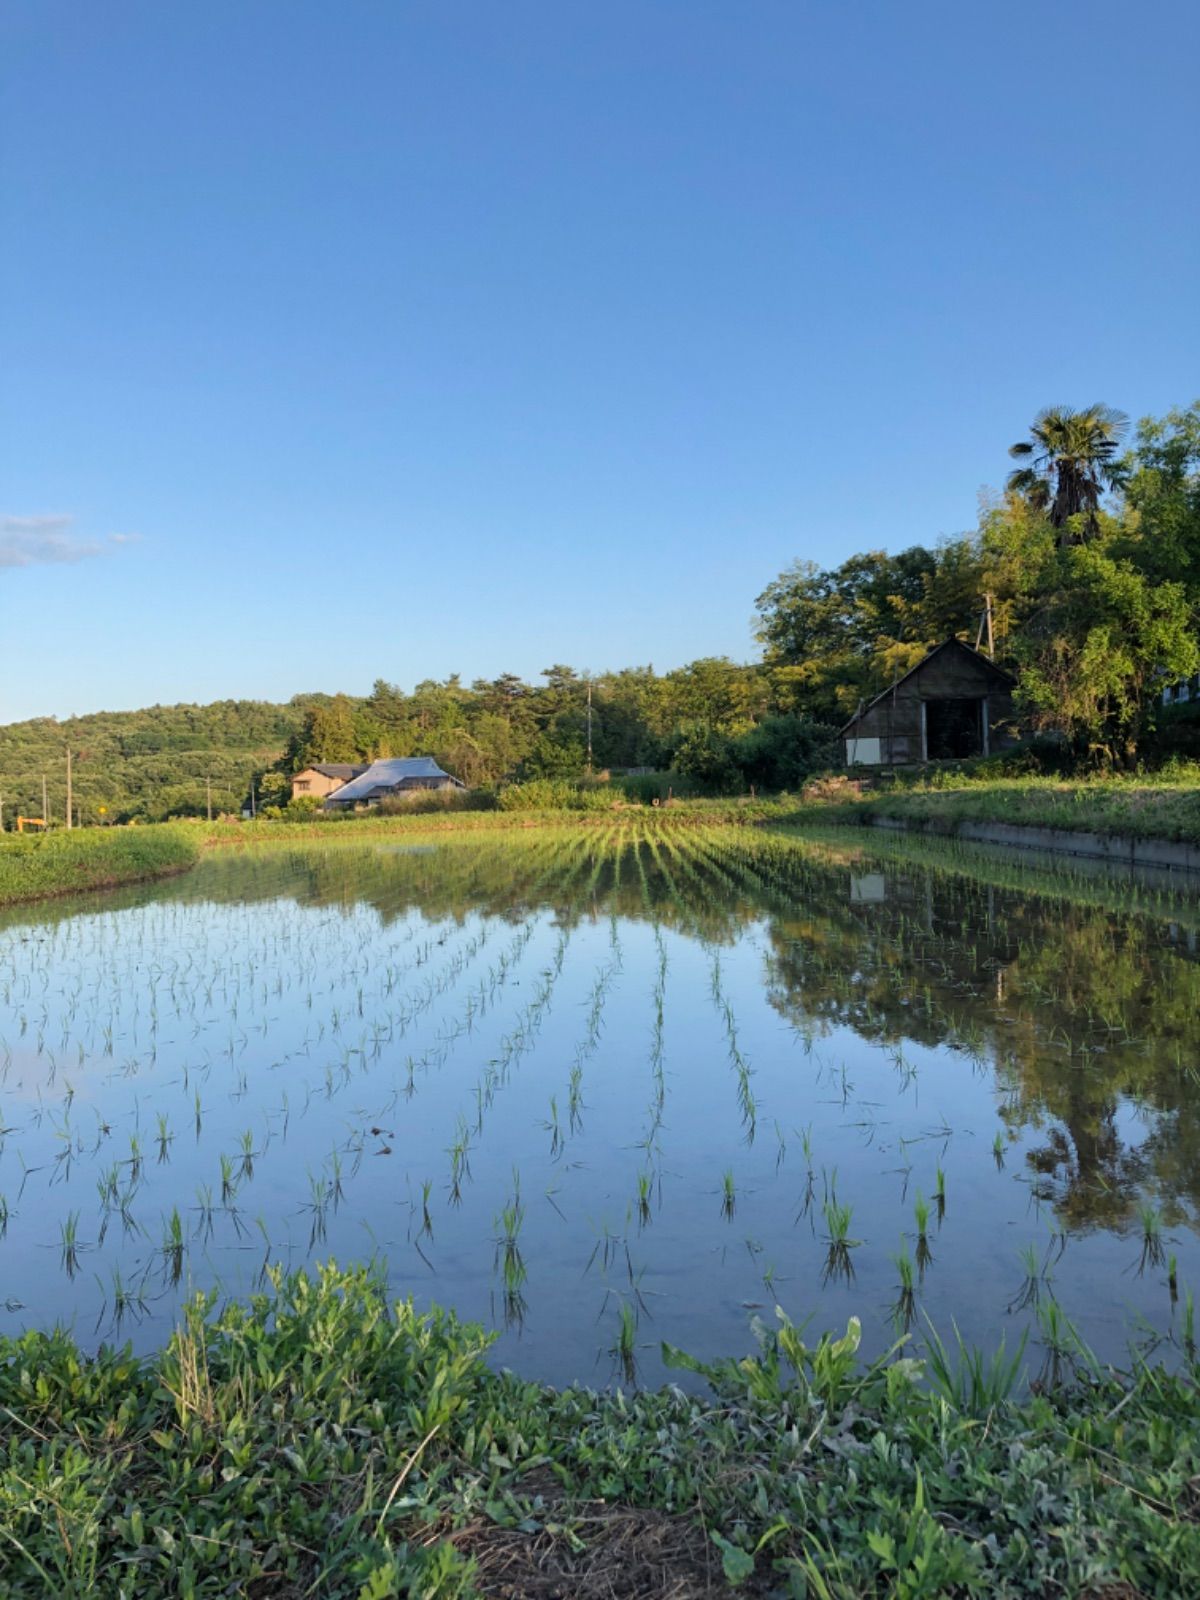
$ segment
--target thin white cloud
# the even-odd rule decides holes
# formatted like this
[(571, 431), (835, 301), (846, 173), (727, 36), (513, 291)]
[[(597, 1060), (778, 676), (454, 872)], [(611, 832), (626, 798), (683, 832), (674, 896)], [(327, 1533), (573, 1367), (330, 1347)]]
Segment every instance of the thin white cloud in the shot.
[[(44, 564), (70, 564), (102, 555), (107, 547), (98, 540), (81, 538), (74, 532), (75, 516), (68, 514), (47, 514), (43, 515), (0, 515), (0, 568), (20, 568)], [(141, 536), (134, 534), (109, 535), (109, 544), (122, 545), (137, 542)]]

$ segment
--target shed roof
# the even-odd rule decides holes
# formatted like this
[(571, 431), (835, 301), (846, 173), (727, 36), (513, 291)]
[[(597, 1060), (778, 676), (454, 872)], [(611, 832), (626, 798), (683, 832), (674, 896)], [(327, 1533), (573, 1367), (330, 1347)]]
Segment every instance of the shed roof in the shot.
[(877, 705), (909, 679), (923, 670), (942, 652), (948, 649), (957, 649), (985, 668), (1008, 687), (1013, 688), (1016, 682), (1012, 675), (997, 666), (991, 659), (956, 637), (951, 636), (933, 648), (907, 672), (878, 694), (843, 726), (840, 733), (845, 734)]
[(328, 798), (339, 804), (365, 800), (380, 790), (395, 788), (406, 780), (445, 778), (458, 785), (459, 781), (446, 773), (430, 756), (404, 758), (389, 758), (377, 760), (358, 776)]

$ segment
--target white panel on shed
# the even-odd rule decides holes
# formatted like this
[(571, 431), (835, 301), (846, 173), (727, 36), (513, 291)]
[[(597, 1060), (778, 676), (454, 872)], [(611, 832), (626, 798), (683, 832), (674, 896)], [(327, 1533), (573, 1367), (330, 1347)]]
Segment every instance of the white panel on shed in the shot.
[(882, 874), (868, 873), (870, 874), (852, 875), (850, 881), (850, 901), (856, 903), (883, 903), (886, 899), (886, 877)]
[(847, 737), (845, 741), (847, 765), (862, 764), (880, 764), (882, 760), (879, 737), (859, 738)]

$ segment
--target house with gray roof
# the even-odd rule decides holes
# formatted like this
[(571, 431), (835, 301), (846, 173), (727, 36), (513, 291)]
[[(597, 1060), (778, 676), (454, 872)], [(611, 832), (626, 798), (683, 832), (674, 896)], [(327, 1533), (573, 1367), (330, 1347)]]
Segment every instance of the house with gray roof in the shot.
[(366, 772), (368, 764), (334, 763), (321, 763), (311, 765), (295, 773), (291, 781), (293, 800), (303, 796), (323, 799), (353, 779)]
[(403, 797), (424, 791), (464, 790), (465, 786), (460, 780), (447, 773), (429, 756), (403, 758), (387, 758), (374, 761), (363, 771), (326, 797), (325, 809), (376, 807), (382, 800)]

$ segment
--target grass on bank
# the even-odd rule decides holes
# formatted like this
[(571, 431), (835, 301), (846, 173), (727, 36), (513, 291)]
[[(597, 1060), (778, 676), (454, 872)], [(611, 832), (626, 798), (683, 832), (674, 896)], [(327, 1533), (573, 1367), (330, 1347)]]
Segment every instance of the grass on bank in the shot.
[(873, 816), (884, 816), (952, 832), (964, 821), (1017, 824), (1200, 844), (1200, 766), (1189, 765), (1149, 777), (1113, 775), (1072, 781), (1038, 776), (1004, 777), (937, 772), (906, 786), (867, 794), (860, 800), (813, 804), (803, 809), (830, 822), (867, 824)]
[(160, 825), (144, 827), (59, 830), (43, 835), (0, 835), (0, 905), (81, 891), (106, 888), (185, 870), (198, 859), (199, 843), (194, 830), (182, 825)]
[(510, 1596), (744, 1593), (838, 1600), (870, 1596), (1098, 1597), (1120, 1580), (1151, 1600), (1200, 1592), (1200, 1409), (1190, 1351), (1180, 1374), (1138, 1363), (1130, 1376), (1101, 1370), (1058, 1317), (1054, 1358), (1062, 1381), (1017, 1399), (1023, 1353), (952, 1357), (936, 1342), (924, 1364), (899, 1351), (869, 1367), (859, 1364), (857, 1327), (807, 1346), (789, 1323), (761, 1333), (759, 1356), (704, 1368), (667, 1349), (668, 1357), (708, 1378), (714, 1398), (695, 1398), (674, 1387), (634, 1394), (552, 1390), (489, 1370), (483, 1359), (490, 1336), (442, 1311), (419, 1316), (407, 1301), (392, 1305), (372, 1270), (325, 1268), (314, 1276), (273, 1274), (274, 1292), (210, 1317), (211, 1302), (198, 1301), (163, 1353), (144, 1361), (108, 1347), (89, 1359), (63, 1331), (0, 1341), (0, 1539), (5, 1596), (148, 1600), (319, 1595), (325, 1600)]

